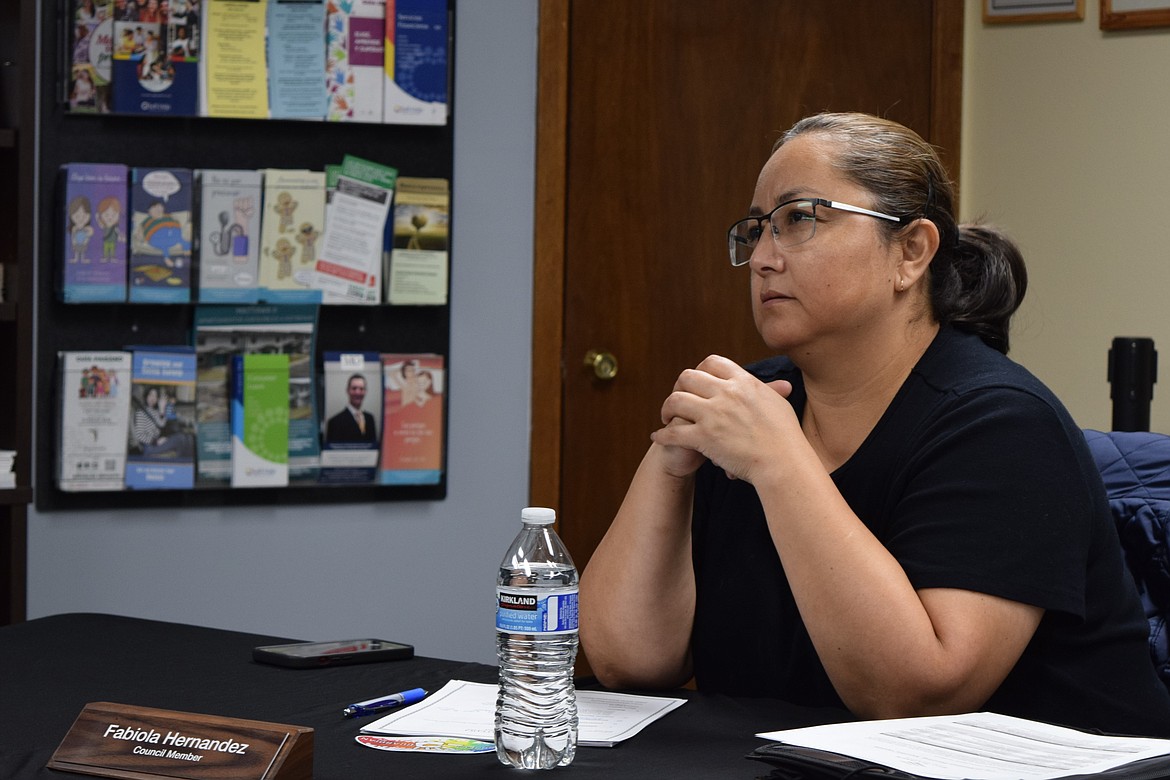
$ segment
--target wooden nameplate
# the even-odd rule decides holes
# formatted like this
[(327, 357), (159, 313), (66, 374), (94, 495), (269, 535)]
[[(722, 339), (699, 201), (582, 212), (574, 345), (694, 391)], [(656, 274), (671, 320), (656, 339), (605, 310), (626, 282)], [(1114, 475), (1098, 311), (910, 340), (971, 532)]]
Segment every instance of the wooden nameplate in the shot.
[(87, 703), (46, 766), (51, 769), (126, 780), (312, 780), (313, 732), (311, 728), (102, 702)]

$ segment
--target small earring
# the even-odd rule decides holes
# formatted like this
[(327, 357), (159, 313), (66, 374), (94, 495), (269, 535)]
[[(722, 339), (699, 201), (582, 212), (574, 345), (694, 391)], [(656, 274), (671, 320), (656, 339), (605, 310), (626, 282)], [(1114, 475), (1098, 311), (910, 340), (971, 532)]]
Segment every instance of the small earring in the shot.
[(898, 292), (904, 292), (905, 288), (905, 281), (903, 277), (899, 277)]

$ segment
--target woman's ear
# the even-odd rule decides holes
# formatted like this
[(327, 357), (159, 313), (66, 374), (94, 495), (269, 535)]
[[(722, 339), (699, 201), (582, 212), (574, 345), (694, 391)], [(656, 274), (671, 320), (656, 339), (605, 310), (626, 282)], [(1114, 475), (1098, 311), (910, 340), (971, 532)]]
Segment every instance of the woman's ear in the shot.
[(903, 234), (900, 242), (901, 250), (901, 257), (898, 262), (895, 286), (899, 293), (910, 288), (924, 277), (940, 243), (940, 236), (938, 228), (933, 221), (919, 217), (903, 229)]

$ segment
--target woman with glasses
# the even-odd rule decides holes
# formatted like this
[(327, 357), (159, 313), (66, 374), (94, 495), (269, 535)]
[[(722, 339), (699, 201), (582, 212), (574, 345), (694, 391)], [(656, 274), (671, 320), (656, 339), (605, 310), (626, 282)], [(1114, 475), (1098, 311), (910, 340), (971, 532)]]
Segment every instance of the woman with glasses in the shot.
[(580, 619), (582, 644), (597, 678), (613, 687), (672, 687), (694, 678), (701, 691), (778, 697), (803, 705), (845, 707), (860, 717), (898, 717), (983, 710), (1117, 733), (1170, 736), (1170, 695), (1156, 676), (1147, 648), (1147, 625), (1122, 557), (1101, 482), (1079, 429), (1049, 389), (1007, 357), (1009, 321), (1026, 291), (1025, 267), (1015, 244), (990, 226), (956, 225), (952, 188), (932, 146), (898, 123), (860, 114), (822, 114), (800, 121), (781, 137), (759, 175), (748, 216), (731, 227), (728, 238), (731, 265), (746, 266), (756, 327), (776, 357), (745, 368), (716, 355), (683, 372), (662, 407), (662, 422), (620, 509), (581, 578)]

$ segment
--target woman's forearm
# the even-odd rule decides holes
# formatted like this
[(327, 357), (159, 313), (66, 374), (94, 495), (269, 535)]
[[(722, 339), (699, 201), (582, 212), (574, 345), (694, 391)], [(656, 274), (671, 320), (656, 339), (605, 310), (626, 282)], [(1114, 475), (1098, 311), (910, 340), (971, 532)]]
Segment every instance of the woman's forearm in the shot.
[(675, 477), (664, 468), (666, 453), (657, 444), (648, 451), (611, 526), (589, 562), (581, 578), (580, 625), (582, 644), (595, 675), (605, 684), (616, 687), (673, 687), (690, 679), (689, 647), (695, 602), (690, 529), (693, 476)]

